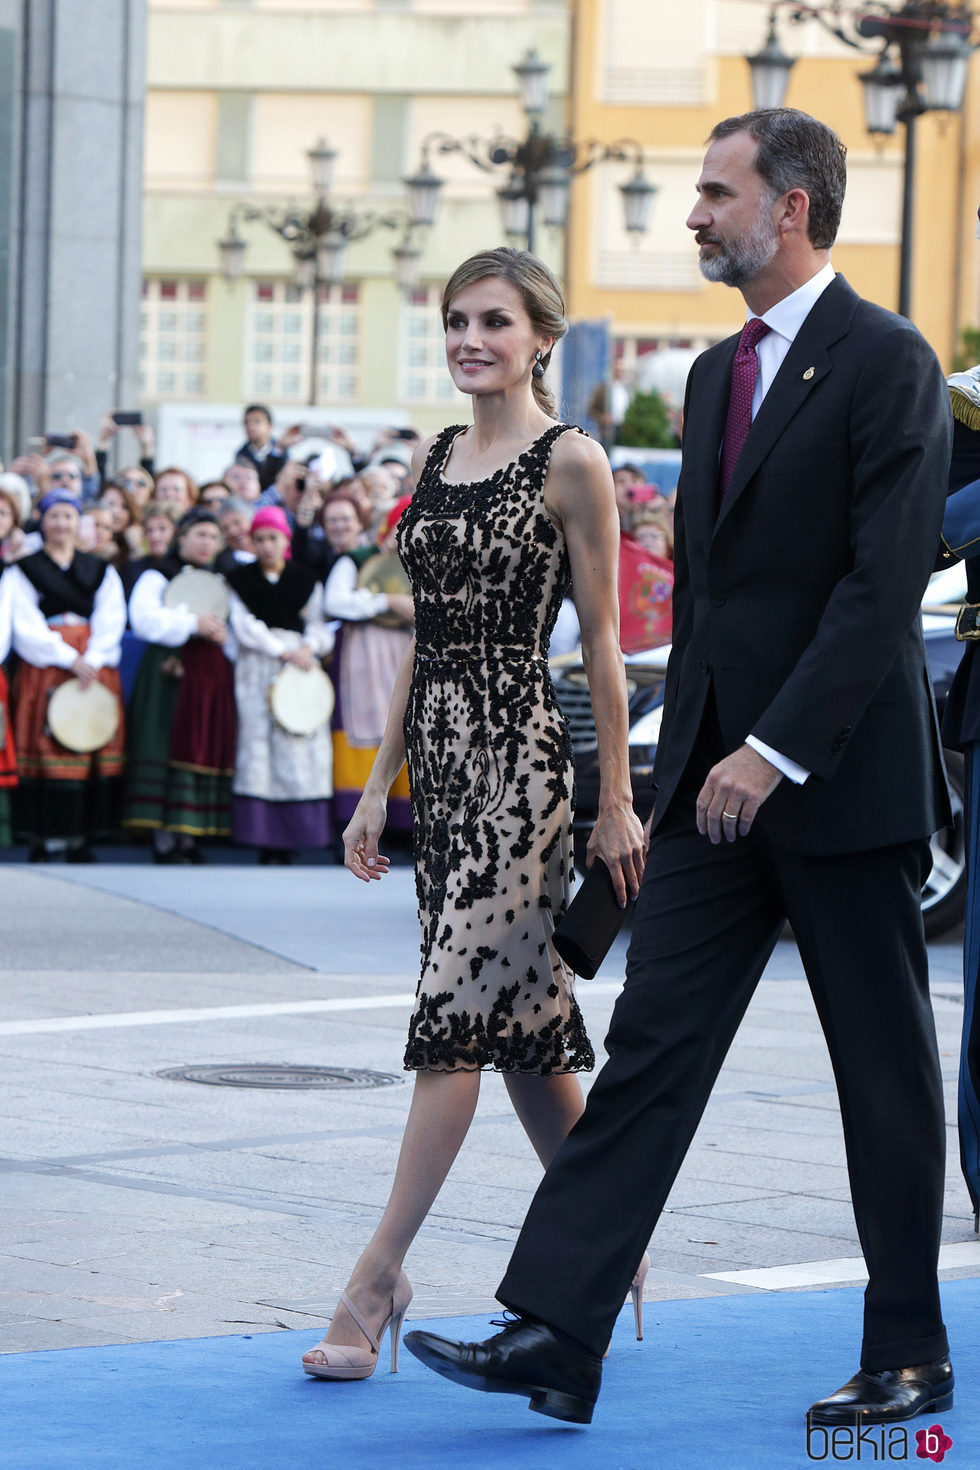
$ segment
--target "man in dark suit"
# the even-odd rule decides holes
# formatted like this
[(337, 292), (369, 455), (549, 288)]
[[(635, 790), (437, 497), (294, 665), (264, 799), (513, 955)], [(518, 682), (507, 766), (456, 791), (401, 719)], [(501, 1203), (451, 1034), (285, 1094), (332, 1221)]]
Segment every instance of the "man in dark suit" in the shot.
[(783, 109), (730, 119), (713, 129), (690, 219), (705, 277), (739, 288), (750, 311), (745, 331), (701, 355), (690, 373), (676, 520), (674, 634), (656, 768), (657, 804), (624, 985), (606, 1042), (608, 1056), (583, 1114), (540, 1185), (498, 1296), (520, 1318), (486, 1344), (454, 1344), (420, 1332), (406, 1344), (437, 1372), (473, 1387), (526, 1394), (534, 1410), (588, 1423), (612, 1326), (754, 988), (789, 916), (836, 1071), (856, 1224), (869, 1271), (860, 1372), (810, 1411), (813, 1424), (896, 1422), (951, 1405), (953, 1381), (938, 1294), (937, 1265), (944, 1172), (944, 1118), (918, 894), (930, 863), (928, 836), (948, 819), (947, 795), (918, 619), (941, 525), (950, 447), (949, 401), (935, 355), (910, 323), (860, 299), (829, 264), (845, 188), (844, 146), (832, 131), (805, 114)]

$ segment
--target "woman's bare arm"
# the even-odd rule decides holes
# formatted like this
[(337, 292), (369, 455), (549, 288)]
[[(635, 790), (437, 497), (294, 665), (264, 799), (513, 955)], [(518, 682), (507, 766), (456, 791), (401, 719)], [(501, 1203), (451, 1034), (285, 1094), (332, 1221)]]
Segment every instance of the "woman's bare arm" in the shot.
[(621, 907), (639, 892), (646, 847), (643, 831), (633, 810), (628, 753), (628, 703), (624, 668), (619, 643), (618, 568), (619, 524), (611, 473), (606, 455), (597, 443), (570, 432), (556, 441), (545, 489), (546, 506), (563, 529), (570, 559), (574, 599), (581, 629), (583, 660), (588, 680), (596, 728), (600, 771), (599, 814), (588, 845), (589, 862), (600, 856), (608, 865)]

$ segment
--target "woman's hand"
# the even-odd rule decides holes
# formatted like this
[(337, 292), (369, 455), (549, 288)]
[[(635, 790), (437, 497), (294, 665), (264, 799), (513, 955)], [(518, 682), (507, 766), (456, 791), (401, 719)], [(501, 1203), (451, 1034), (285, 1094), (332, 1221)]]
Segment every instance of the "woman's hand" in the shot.
[(108, 451), (118, 431), (118, 427), (111, 412), (105, 412), (101, 419), (96, 439), (95, 448), (99, 451)]
[(388, 870), (389, 862), (387, 857), (379, 853), (378, 846), (385, 824), (387, 803), (383, 796), (376, 796), (365, 791), (361, 797), (354, 814), (343, 835), (345, 850), (345, 865), (354, 876), (366, 882), (383, 877)]
[(198, 635), (219, 645), (224, 643), (227, 636), (227, 629), (225, 624), (220, 618), (213, 614), (204, 613), (197, 616), (197, 627)]
[(314, 667), (315, 661), (313, 653), (309, 646), (305, 644), (301, 644), (292, 650), (288, 650), (281, 655), (281, 662), (288, 664), (292, 664), (304, 671), (308, 671)]
[(142, 460), (153, 460), (155, 455), (155, 430), (152, 424), (144, 422), (134, 426), (134, 432), (140, 447)]
[(402, 593), (388, 593), (389, 610), (394, 613), (407, 625), (414, 624), (414, 602), (411, 595)]
[(587, 851), (587, 864), (590, 868), (596, 858), (601, 858), (609, 869), (620, 908), (626, 908), (628, 898), (635, 900), (639, 892), (647, 850), (647, 839), (639, 820), (629, 805), (611, 805), (601, 809), (589, 841)]
[(87, 689), (96, 681), (97, 673), (96, 669), (85, 661), (80, 654), (71, 666), (71, 671), (79, 681), (83, 689)]

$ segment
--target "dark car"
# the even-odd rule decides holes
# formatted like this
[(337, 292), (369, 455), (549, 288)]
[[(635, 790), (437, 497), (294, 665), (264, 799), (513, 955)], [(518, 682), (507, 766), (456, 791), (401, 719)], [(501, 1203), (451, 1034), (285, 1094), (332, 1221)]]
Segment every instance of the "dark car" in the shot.
[[(552, 671), (558, 698), (571, 730), (575, 770), (575, 803), (574, 832), (576, 865), (584, 872), (585, 850), (598, 810), (599, 772), (595, 730), (585, 670), (574, 654), (554, 661)], [(966, 862), (963, 811), (963, 757), (957, 752), (945, 751), (954, 821), (932, 838), (933, 869), (921, 895), (925, 933), (933, 939), (963, 920), (966, 901)], [(644, 823), (654, 805), (651, 778), (663, 709), (664, 680), (669, 646), (626, 657), (630, 720), (629, 745), (631, 775), (636, 813)], [(924, 611), (923, 629), (928, 662), (940, 716), (964, 646), (954, 638), (955, 618), (947, 612)]]

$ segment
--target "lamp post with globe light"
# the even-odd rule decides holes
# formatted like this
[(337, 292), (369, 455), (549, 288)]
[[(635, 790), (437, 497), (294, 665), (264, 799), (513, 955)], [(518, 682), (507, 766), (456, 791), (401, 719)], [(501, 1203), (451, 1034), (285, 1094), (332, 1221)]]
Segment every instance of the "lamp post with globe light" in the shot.
[(795, 58), (782, 51), (777, 31), (777, 14), (783, 12), (794, 26), (813, 19), (844, 44), (858, 51), (870, 52), (870, 43), (880, 43), (874, 68), (858, 75), (863, 88), (866, 129), (874, 136), (892, 135), (900, 122), (904, 128), (903, 191), (898, 303), (899, 314), (909, 317), (913, 250), (917, 119), (927, 111), (958, 113), (962, 108), (973, 44), (970, 39), (976, 17), (965, 0), (907, 0), (900, 5), (870, 2), (865, 10), (845, 9), (840, 3), (802, 4), (795, 0), (776, 0), (769, 13), (767, 38), (760, 51), (746, 58), (751, 73), (754, 104), (758, 109), (782, 107)]
[(293, 283), (300, 291), (313, 293), (309, 403), (316, 406), (319, 353), (320, 302), (323, 291), (343, 282), (348, 245), (366, 238), (380, 228), (402, 231), (402, 238), (392, 251), (396, 284), (408, 294), (417, 284), (421, 250), (416, 233), (422, 224), (403, 210), (383, 212), (332, 204), (329, 198), (337, 152), (322, 137), (307, 153), (311, 169), (314, 197), (312, 207), (291, 204), (262, 206), (241, 201), (231, 205), (225, 237), (217, 242), (222, 276), (230, 283), (242, 278), (247, 242), (239, 226), (260, 222), (280, 237), (290, 249), (294, 261)]
[(486, 139), (473, 135), (461, 139), (440, 130), (424, 137), (417, 172), (404, 181), (410, 196), (409, 214), (419, 227), (434, 224), (442, 181), (432, 169), (432, 156), (459, 154), (480, 170), (493, 174), (507, 169), (506, 178), (496, 191), (507, 241), (534, 252), (538, 210), (545, 225), (562, 230), (567, 222), (572, 178), (601, 162), (632, 162), (635, 171), (627, 183), (620, 185), (626, 229), (634, 241), (647, 232), (657, 187), (645, 177), (642, 144), (626, 138), (607, 145), (597, 140), (576, 141), (569, 134), (557, 135), (544, 130), (542, 120), (548, 106), (550, 65), (532, 50), (513, 69), (517, 77), (519, 98), (528, 124), (523, 140), (499, 132)]

